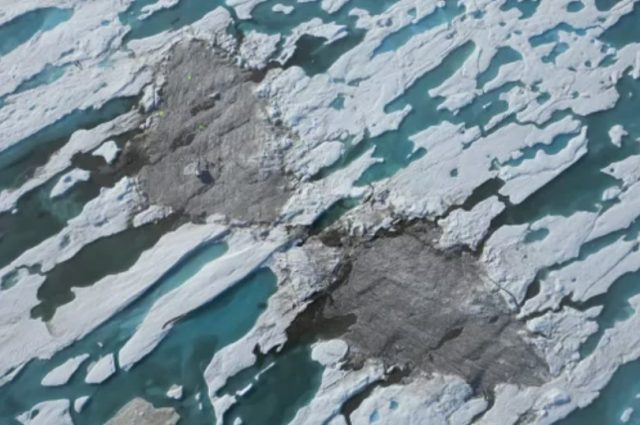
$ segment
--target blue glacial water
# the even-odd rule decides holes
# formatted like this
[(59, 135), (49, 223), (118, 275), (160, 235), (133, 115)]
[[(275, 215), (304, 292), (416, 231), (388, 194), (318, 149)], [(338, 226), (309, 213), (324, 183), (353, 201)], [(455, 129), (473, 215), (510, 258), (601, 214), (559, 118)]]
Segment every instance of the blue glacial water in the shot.
[(366, 185), (371, 182), (393, 175), (396, 171), (404, 167), (425, 153), (421, 150), (414, 150), (414, 146), (409, 137), (448, 118), (453, 119), (453, 114), (447, 111), (436, 109), (443, 99), (433, 98), (427, 94), (430, 89), (438, 86), (456, 72), (473, 51), (475, 47), (471, 41), (451, 51), (439, 66), (420, 77), (401, 95), (384, 107), (386, 112), (400, 111), (408, 105), (412, 106), (412, 111), (402, 122), (398, 130), (386, 132), (374, 138), (366, 138), (354, 147), (348, 148), (342, 158), (336, 163), (320, 171), (315, 178), (322, 178), (337, 170), (347, 166), (354, 160), (372, 147), (376, 147), (373, 156), (384, 159), (384, 163), (376, 164), (367, 169), (358, 182), (359, 185)]
[(64, 75), (67, 65), (55, 66), (48, 63), (41, 71), (29, 79), (20, 84), (12, 94), (17, 94), (31, 90), (44, 85), (52, 84)]
[[(92, 401), (84, 412), (73, 419), (76, 425), (102, 423), (133, 397), (142, 396), (159, 405), (171, 405), (179, 411), (186, 423), (200, 424), (211, 423), (211, 411), (207, 403), (203, 372), (215, 351), (235, 340), (248, 331), (266, 305), (267, 298), (274, 292), (276, 285), (275, 275), (268, 269), (259, 269), (213, 301), (180, 320), (156, 350), (128, 372), (120, 371), (107, 382), (97, 387), (84, 384), (82, 372), (88, 363), (74, 377), (70, 383), (62, 387), (43, 389), (38, 384), (47, 371), (69, 358), (84, 353), (91, 353), (92, 359), (96, 359), (105, 354), (118, 351), (130, 336), (156, 300), (193, 276), (207, 264), (222, 255), (227, 249), (225, 244), (209, 243), (186, 255), (184, 259), (162, 278), (140, 299), (90, 334), (67, 349), (56, 354), (50, 362), (32, 361), (15, 380), (3, 388), (3, 401), (0, 405), (0, 421), (5, 421), (39, 401), (61, 397), (72, 399), (84, 395), (92, 395)], [(185, 388), (186, 396), (184, 402), (174, 402), (166, 398), (165, 393), (172, 384), (182, 384)], [(193, 397), (201, 393), (203, 410), (199, 409)]]
[(244, 371), (236, 379), (232, 378), (226, 388), (221, 389), (220, 393), (232, 393), (231, 389), (236, 391), (252, 383), (252, 388), (240, 398), (239, 403), (227, 412), (224, 419), (226, 423), (231, 423), (238, 418), (242, 419), (242, 423), (266, 425), (283, 425), (288, 423), (295, 415), (298, 409), (310, 402), (320, 385), (322, 372), (322, 366), (311, 359), (311, 348), (302, 344), (285, 350), (276, 356), (269, 355), (259, 361), (258, 364)]
[(585, 307), (599, 305), (603, 305), (603, 311), (597, 319), (599, 327), (598, 332), (592, 335), (581, 347), (581, 356), (584, 358), (591, 354), (601, 339), (603, 334), (606, 330), (611, 328), (617, 323), (626, 320), (635, 312), (627, 300), (640, 293), (640, 273), (635, 272), (626, 274), (617, 280), (607, 293), (600, 296), (586, 303)]
[(15, 18), (0, 27), (0, 56), (6, 55), (18, 47), (26, 42), (39, 32), (49, 31), (58, 25), (70, 19), (73, 14), (72, 9), (64, 9), (52, 7), (48, 8), (37, 9), (26, 13)]
[(53, 199), (50, 198), (50, 191), (57, 180), (54, 180), (22, 197), (17, 203), (18, 213), (8, 212), (0, 213), (0, 267), (4, 266), (9, 263), (24, 251), (60, 231), (66, 225), (67, 221), (78, 215), (87, 201), (93, 198), (98, 194), (99, 188), (90, 182), (81, 183), (75, 186), (66, 196)]
[(609, 28), (601, 35), (600, 40), (618, 49), (623, 47), (631, 43), (635, 43), (640, 41), (640, 34), (637, 30), (637, 25), (640, 18), (640, 4), (635, 1), (632, 13), (626, 15), (621, 18), (615, 26)]
[[(608, 188), (616, 184), (615, 179), (601, 172), (608, 164), (619, 161), (631, 155), (640, 153), (640, 146), (633, 141), (640, 136), (640, 124), (636, 118), (636, 112), (640, 106), (640, 83), (627, 76), (620, 80), (617, 88), (621, 96), (615, 107), (609, 110), (595, 113), (586, 117), (579, 117), (588, 127), (588, 153), (576, 164), (533, 195), (517, 207), (508, 209), (496, 225), (507, 224), (519, 224), (534, 221), (548, 215), (570, 215), (576, 211), (597, 211), (601, 206), (602, 193)], [(630, 137), (623, 140), (622, 147), (618, 148), (609, 141), (608, 131), (613, 123), (620, 123), (630, 133)]]
[(482, 89), (487, 83), (495, 78), (499, 74), (500, 68), (507, 64), (515, 62), (522, 59), (522, 55), (517, 51), (510, 47), (501, 47), (493, 57), (489, 67), (483, 72), (478, 75), (477, 80), (477, 86)]
[(374, 50), (374, 56), (389, 51), (394, 51), (406, 44), (411, 38), (418, 34), (426, 32), (438, 26), (448, 24), (457, 16), (463, 13), (465, 9), (463, 5), (458, 5), (457, 0), (448, 0), (443, 7), (438, 7), (430, 14), (424, 17), (416, 22), (406, 26), (395, 32), (383, 39), (382, 43)]
[(83, 110), (77, 110), (30, 136), (4, 151), (0, 152), (0, 190), (7, 188), (18, 187), (30, 178), (37, 167), (46, 163), (50, 156), (67, 142), (72, 133), (79, 129), (85, 129), (92, 128), (104, 122), (109, 121), (130, 110), (136, 104), (136, 99), (132, 97), (112, 99), (97, 109), (90, 108)]
[(585, 4), (580, 1), (573, 1), (567, 4), (567, 11), (573, 13), (579, 12), (580, 10), (584, 9), (584, 5)]
[(574, 413), (570, 417), (558, 423), (561, 425), (605, 425), (622, 424), (620, 419), (624, 410), (630, 407), (636, 410), (627, 424), (632, 425), (640, 425), (640, 380), (637, 379), (640, 374), (640, 361), (635, 361), (623, 366), (616, 371), (613, 378), (602, 393), (600, 397), (587, 407)]
[(63, 76), (67, 67), (66, 65), (58, 66), (47, 64), (41, 71), (29, 79), (23, 82), (11, 93), (4, 96), (0, 97), (0, 109), (5, 106), (7, 97), (11, 95), (16, 95), (36, 88), (40, 86), (51, 84)]
[(598, 10), (603, 11), (607, 11), (611, 9), (617, 4), (621, 2), (621, 0), (595, 0), (595, 3)]

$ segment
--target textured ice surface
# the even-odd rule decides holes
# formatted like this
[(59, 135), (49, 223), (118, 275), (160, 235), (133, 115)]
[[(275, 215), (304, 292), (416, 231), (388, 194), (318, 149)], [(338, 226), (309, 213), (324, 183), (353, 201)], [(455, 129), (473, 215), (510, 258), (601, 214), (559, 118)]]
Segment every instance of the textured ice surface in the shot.
[[(637, 332), (640, 192), (639, 161), (640, 38), (637, 34), (639, 4), (632, 0), (474, 0), (327, 0), (317, 1), (231, 0), (200, 3), (189, 0), (57, 1), (8, 1), (0, 13), (0, 242), (25, 248), (13, 257), (0, 259), (0, 383), (21, 388), (65, 380), (70, 355), (64, 350), (103, 324), (119, 326), (117, 313), (147, 294), (165, 274), (181, 269), (182, 260), (204, 244), (224, 238), (230, 251), (153, 301), (130, 332), (107, 350), (92, 347), (92, 362), (113, 352), (125, 370), (117, 374), (142, 380), (143, 359), (172, 337), (176, 322), (188, 331), (189, 319), (266, 263), (277, 272), (278, 288), (249, 332), (232, 344), (217, 349), (204, 374), (211, 403), (202, 407), (210, 419), (249, 401), (268, 411), (286, 391), (264, 375), (242, 391), (222, 390), (269, 354), (275, 363), (289, 350), (287, 328), (339, 272), (333, 268), (339, 255), (308, 236), (334, 225), (348, 235), (365, 235), (412, 220), (437, 222), (443, 233), (433, 244), (448, 250), (474, 250), (486, 284), (498, 290), (524, 325), (521, 335), (545, 355), (549, 380), (523, 387), (499, 382), (488, 396), (449, 370), (427, 377), (416, 367), (406, 378), (383, 387), (375, 383), (391, 375), (374, 359), (367, 359), (360, 370), (342, 366), (342, 359), (329, 359), (326, 342), (315, 343), (312, 360), (325, 364), (315, 398), (288, 406), (293, 423), (471, 423), (502, 424), (553, 423), (581, 408), (567, 423), (611, 423), (627, 418), (638, 403), (619, 396), (633, 387), (621, 387), (618, 368), (633, 367), (640, 354)], [(180, 217), (183, 204), (204, 205), (205, 193), (225, 194), (189, 218), (199, 224), (177, 224), (129, 268), (74, 291), (75, 298), (46, 321), (30, 317), (47, 275), (99, 242), (174, 214)], [(205, 50), (215, 45), (222, 65), (246, 67), (243, 90), (226, 89), (191, 104), (207, 81), (174, 48), (195, 41)], [(69, 403), (55, 395), (36, 392), (17, 406), (0, 403), (0, 422), (18, 418), (23, 423), (70, 423)], [(269, 166), (286, 177), (283, 194), (265, 220), (255, 220), (252, 211), (270, 192), (259, 184)], [(24, 220), (36, 198), (60, 228), (33, 243)], [(94, 412), (109, 404), (114, 377), (99, 385), (100, 394), (77, 416), (77, 424), (110, 419)], [(161, 140), (153, 134), (170, 135), (177, 154), (140, 149), (141, 141)], [(71, 401), (89, 393), (73, 378), (68, 384)], [(263, 137), (251, 131), (263, 123), (276, 136), (252, 148)], [(157, 193), (182, 193), (172, 205), (163, 205)], [(180, 63), (174, 76), (164, 75), (169, 56)], [(154, 171), (141, 187), (136, 176), (142, 167)], [(235, 198), (247, 201), (238, 208), (223, 208), (222, 201)], [(218, 110), (237, 111), (228, 105), (249, 105), (230, 119)], [(166, 170), (175, 170), (190, 190), (170, 177)], [(249, 176), (233, 183), (234, 168)], [(149, 390), (166, 398), (167, 387), (157, 388)], [(189, 415), (198, 410), (195, 403), (180, 412)], [(275, 399), (260, 396), (262, 385)], [(243, 197), (251, 187), (258, 197)]]
[(86, 181), (90, 178), (90, 172), (84, 170), (78, 169), (74, 169), (69, 172), (60, 177), (60, 178), (56, 184), (52, 189), (50, 193), (51, 198), (59, 197), (63, 195), (73, 188), (76, 184), (81, 182)]
[(66, 384), (71, 378), (81, 365), (83, 363), (90, 357), (87, 353), (67, 360), (66, 362), (52, 370), (41, 380), (41, 385), (46, 386), (60, 386)]
[(105, 381), (110, 377), (116, 372), (115, 359), (113, 354), (110, 354), (99, 359), (93, 364), (89, 365), (87, 375), (84, 381), (89, 384), (100, 384)]

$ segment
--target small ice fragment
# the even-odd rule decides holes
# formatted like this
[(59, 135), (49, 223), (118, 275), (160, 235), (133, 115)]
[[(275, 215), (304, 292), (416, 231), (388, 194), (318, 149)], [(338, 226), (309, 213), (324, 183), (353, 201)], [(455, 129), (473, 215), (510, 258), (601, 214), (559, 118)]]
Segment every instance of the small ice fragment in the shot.
[(110, 354), (101, 358), (90, 366), (86, 377), (85, 382), (89, 384), (101, 384), (114, 374), (116, 370), (114, 355)]
[(87, 181), (90, 177), (90, 172), (88, 171), (76, 168), (61, 176), (57, 183), (55, 184), (50, 193), (50, 198), (55, 198), (63, 195), (66, 193), (74, 186), (78, 183)]
[(181, 400), (183, 396), (183, 387), (179, 385), (172, 385), (169, 389), (166, 394), (169, 398), (176, 400)]
[(294, 9), (294, 7), (290, 5), (286, 5), (278, 3), (279, 4), (276, 4), (272, 7), (272, 11), (276, 13), (282, 13), (287, 15), (292, 13)]
[(36, 404), (33, 408), (28, 411), (23, 413), (15, 418), (23, 425), (73, 425), (69, 412), (70, 402), (67, 400), (54, 400), (46, 401)]
[(69, 359), (59, 366), (53, 369), (42, 379), (41, 384), (43, 386), (48, 386), (48, 387), (65, 385), (81, 365), (89, 356), (88, 354), (84, 354)]
[(328, 365), (335, 364), (342, 360), (347, 355), (349, 348), (347, 343), (342, 340), (336, 339), (334, 340), (324, 341), (313, 346), (312, 355), (313, 359), (324, 365)]
[(80, 413), (83, 409), (87, 402), (89, 401), (90, 397), (88, 396), (81, 396), (74, 401), (74, 409), (76, 413)]
[(613, 145), (617, 147), (621, 147), (621, 145), (623, 137), (627, 136), (628, 132), (626, 131), (622, 125), (616, 124), (610, 128), (609, 133), (608, 133), (611, 141)]
[(112, 164), (118, 156), (120, 149), (114, 141), (110, 140), (102, 144), (100, 147), (93, 151), (92, 156), (98, 156), (103, 157), (107, 164)]
[(603, 192), (602, 197), (602, 201), (610, 201), (616, 199), (621, 193), (622, 192), (620, 188), (616, 186), (613, 186), (608, 188)]
[(631, 407), (627, 407), (622, 413), (620, 417), (620, 421), (623, 423), (628, 423), (631, 418), (632, 414), (634, 413), (634, 409)]

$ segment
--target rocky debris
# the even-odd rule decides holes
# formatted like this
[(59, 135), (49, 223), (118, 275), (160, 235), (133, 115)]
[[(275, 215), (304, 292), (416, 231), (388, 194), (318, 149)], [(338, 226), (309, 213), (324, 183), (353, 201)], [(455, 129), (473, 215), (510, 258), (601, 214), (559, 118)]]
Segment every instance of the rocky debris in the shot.
[(206, 184), (210, 184), (214, 182), (211, 169), (213, 169), (213, 164), (212, 164), (201, 159), (197, 159), (197, 160), (186, 165), (182, 172), (186, 176), (196, 176), (202, 183)]
[(145, 158), (146, 164), (140, 171), (141, 184), (151, 203), (168, 206), (191, 217), (199, 217), (211, 214), (222, 214), (232, 219), (250, 222), (273, 222), (288, 197), (288, 179), (283, 172), (282, 157), (286, 136), (282, 130), (270, 125), (264, 117), (262, 103), (254, 94), (254, 84), (250, 79), (252, 73), (243, 70), (217, 50), (196, 41), (176, 45), (163, 70), (165, 81), (161, 95), (162, 99), (157, 111), (149, 118), (149, 128), (132, 143), (135, 153)]
[(136, 398), (119, 410), (113, 418), (104, 425), (174, 425), (179, 421), (179, 417), (173, 408), (156, 408), (151, 404), (145, 400), (140, 398)]
[(344, 253), (341, 282), (333, 288), (326, 299), (318, 301), (312, 320), (307, 317), (304, 327), (342, 332), (341, 336), (355, 349), (350, 354), (351, 366), (357, 368), (367, 358), (380, 358), (388, 365), (398, 365), (428, 373), (451, 374), (461, 376), (477, 390), (488, 390), (503, 382), (535, 386), (548, 380), (547, 366), (533, 346), (528, 344), (521, 335), (527, 331), (515, 318), (496, 288), (484, 282), (480, 267), (472, 254), (465, 251), (443, 251), (435, 247), (440, 234), (433, 224), (422, 222), (398, 225), (395, 232), (380, 232), (373, 238), (336, 236), (336, 229), (331, 229), (318, 236), (333, 246), (342, 246)]

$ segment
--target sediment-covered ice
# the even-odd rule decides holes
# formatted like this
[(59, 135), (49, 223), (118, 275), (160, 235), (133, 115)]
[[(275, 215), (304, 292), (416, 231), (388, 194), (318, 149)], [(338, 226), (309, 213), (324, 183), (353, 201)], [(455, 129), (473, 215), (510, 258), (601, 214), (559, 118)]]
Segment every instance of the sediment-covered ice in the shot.
[(117, 412), (115, 416), (107, 421), (104, 425), (128, 425), (134, 423), (137, 425), (174, 425), (178, 423), (180, 418), (174, 409), (169, 407), (161, 408), (157, 408), (147, 401), (141, 398), (135, 398), (128, 403)]

